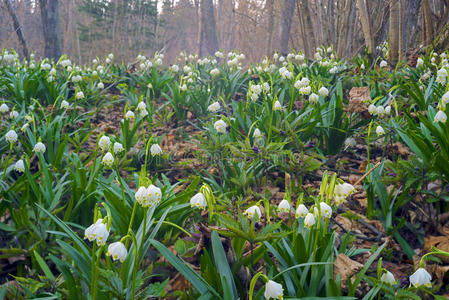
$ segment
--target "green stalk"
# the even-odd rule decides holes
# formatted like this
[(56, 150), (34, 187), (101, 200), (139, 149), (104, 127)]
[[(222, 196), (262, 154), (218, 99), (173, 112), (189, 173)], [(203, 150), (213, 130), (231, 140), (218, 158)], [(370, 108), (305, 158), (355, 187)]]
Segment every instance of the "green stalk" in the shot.
[(96, 243), (94, 239), (92, 250), (92, 255), (91, 253), (92, 258), (91, 267), (91, 294), (93, 299), (95, 299), (96, 290), (95, 271), (95, 261)]
[(124, 207), (126, 208), (126, 202), (124, 190), (124, 185), (121, 177), (119, 171), (118, 165), (118, 161), (116, 161), (115, 165), (116, 169), (117, 177), (120, 185), (122, 197)]
[(135, 298), (135, 289), (136, 277), (137, 269), (136, 267), (138, 260), (137, 254), (138, 256), (137, 247), (137, 242), (134, 234), (131, 235), (134, 245), (134, 263), (132, 277), (132, 300), (136, 299)]
[(11, 156), (13, 145), (13, 143), (10, 143), (10, 149), (9, 153), (5, 162), (5, 165), (2, 177), (2, 181), (4, 180), (6, 173), (6, 172), (8, 165), (9, 160)]

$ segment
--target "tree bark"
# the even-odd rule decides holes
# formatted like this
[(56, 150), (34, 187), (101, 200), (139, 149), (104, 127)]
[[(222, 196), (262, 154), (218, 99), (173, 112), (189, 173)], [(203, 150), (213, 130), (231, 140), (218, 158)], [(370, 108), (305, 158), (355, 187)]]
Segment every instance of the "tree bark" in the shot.
[(288, 45), (290, 33), (292, 18), (294, 11), (294, 6), (295, 0), (284, 0), (282, 10), (281, 16), (280, 33), (280, 39), (279, 50), (282, 55), (287, 55), (289, 50)]
[(44, 39), (45, 45), (45, 56), (54, 59), (56, 62), (62, 54), (62, 42), (60, 30), (59, 11), (59, 4), (58, 0), (40, 0), (40, 8), (43, 30)]
[(307, 54), (310, 58), (313, 54), (314, 49), (316, 42), (315, 44), (315, 39), (312, 21), (311, 19), (309, 6), (308, 5), (308, 1), (310, 0), (302, 0), (302, 11), (304, 15), (305, 13), (305, 25), (306, 35), (309, 43), (308, 48), (309, 50)]
[(423, 18), (423, 31), (422, 29), (423, 37), (423, 44), (424, 46), (428, 46), (431, 44), (433, 37), (432, 17), (432, 13), (429, 4), (428, 0), (421, 0), (422, 14)]
[(205, 56), (210, 55), (214, 53), (218, 50), (218, 43), (216, 33), (216, 27), (215, 22), (214, 11), (213, 0), (201, 0), (200, 7), (200, 15), (201, 20), (200, 25), (200, 51), (199, 56)]
[(14, 27), (14, 29), (18, 37), (20, 43), (22, 47), (23, 54), (26, 59), (29, 60), (29, 54), (27, 44), (23, 33), (22, 28), (17, 17), (14, 9), (10, 1), (11, 0), (4, 0), (5, 5), (13, 21)]
[(268, 36), (266, 48), (266, 54), (270, 55), (272, 51), (273, 47), (273, 43), (274, 23), (275, 16), (274, 11), (274, 0), (267, 0), (265, 6), (265, 8), (268, 14)]
[(390, 9), (390, 13), (389, 36), (389, 42), (390, 50), (389, 48), (390, 59), (391, 63), (395, 66), (398, 61), (399, 55), (399, 22), (400, 24), (399, 17), (399, 5), (398, 0), (390, 0), (389, 9)]
[(374, 38), (372, 33), (372, 29), (366, 3), (365, 0), (357, 0), (357, 5), (359, 12), (361, 22), (362, 26), (362, 30), (364, 35), (365, 43), (369, 53), (374, 53)]

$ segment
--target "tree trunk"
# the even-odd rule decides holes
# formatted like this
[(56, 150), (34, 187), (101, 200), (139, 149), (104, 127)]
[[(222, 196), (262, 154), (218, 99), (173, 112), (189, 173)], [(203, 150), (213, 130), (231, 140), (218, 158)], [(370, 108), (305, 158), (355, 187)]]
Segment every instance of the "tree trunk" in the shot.
[(311, 19), (309, 6), (308, 5), (308, 1), (310, 0), (302, 0), (302, 5), (301, 5), (303, 9), (302, 11), (305, 16), (305, 27), (307, 38), (309, 42), (309, 50), (307, 54), (310, 58), (313, 54), (313, 53), (315, 45), (315, 39), (312, 21)]
[(43, 33), (45, 44), (45, 56), (54, 59), (56, 62), (62, 54), (62, 42), (60, 30), (59, 11), (59, 4), (58, 0), (40, 0), (40, 9), (43, 29)]
[(359, 12), (361, 22), (362, 26), (362, 30), (364, 35), (365, 43), (369, 53), (374, 53), (374, 38), (372, 33), (372, 29), (366, 3), (365, 0), (357, 0), (357, 5)]
[(422, 0), (421, 3), (422, 8), (423, 24), (423, 31), (422, 29), (423, 37), (423, 45), (428, 47), (431, 43), (433, 38), (432, 17), (432, 13), (429, 4), (428, 0)]
[(22, 47), (23, 54), (26, 59), (29, 60), (29, 54), (26, 41), (24, 36), (23, 33), (22, 28), (16, 15), (13, 7), (10, 1), (11, 0), (4, 0), (5, 5), (13, 21), (14, 27), (14, 29), (18, 37), (20, 43)]
[(403, 31), (405, 18), (404, 17), (404, 0), (399, 0), (398, 3), (399, 18), (398, 35), (398, 51), (399, 59), (401, 62), (404, 58), (404, 40)]
[(214, 53), (218, 50), (218, 43), (216, 34), (216, 30), (214, 12), (213, 0), (201, 0), (200, 7), (200, 15), (201, 20), (200, 25), (200, 51), (199, 56), (205, 56), (210, 55)]
[(394, 66), (398, 62), (399, 54), (399, 5), (398, 0), (390, 0), (389, 6), (390, 12), (389, 36), (389, 44), (390, 50), (389, 48), (390, 60)]
[(279, 50), (282, 55), (287, 55), (289, 50), (288, 45), (292, 18), (294, 11), (294, 7), (295, 0), (284, 0), (282, 10), (281, 16), (280, 33), (280, 39)]
[(266, 54), (269, 55), (271, 54), (273, 47), (273, 43), (274, 23), (275, 16), (274, 11), (274, 0), (267, 0), (265, 6), (265, 8), (268, 14), (268, 36), (266, 48)]
[(347, 41), (346, 43), (345, 56), (352, 56), (353, 52), (352, 47), (354, 43), (353, 41), (354, 39), (354, 27), (352, 24), (355, 24), (356, 22), (357, 17), (356, 0), (350, 0), (351, 4), (351, 10), (350, 19), (348, 23), (352, 25), (349, 26), (348, 33)]

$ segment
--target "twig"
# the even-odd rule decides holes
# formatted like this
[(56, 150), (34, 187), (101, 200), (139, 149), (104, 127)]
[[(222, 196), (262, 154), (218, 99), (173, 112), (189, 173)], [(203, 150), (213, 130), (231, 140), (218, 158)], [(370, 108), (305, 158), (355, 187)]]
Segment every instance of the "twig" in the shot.
[(357, 185), (366, 177), (375, 169), (382, 163), (380, 162), (377, 163), (377, 164), (362, 176), (354, 185), (355, 186)]

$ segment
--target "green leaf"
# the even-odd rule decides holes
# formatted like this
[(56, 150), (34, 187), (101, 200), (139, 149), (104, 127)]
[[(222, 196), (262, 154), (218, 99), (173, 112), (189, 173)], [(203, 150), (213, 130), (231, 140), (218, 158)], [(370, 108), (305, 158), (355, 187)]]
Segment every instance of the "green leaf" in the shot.
[(42, 257), (35, 251), (33, 251), (34, 255), (36, 259), (36, 260), (44, 273), (51, 281), (55, 282), (55, 278), (51, 271), (50, 270), (48, 266)]
[(234, 280), (233, 275), (231, 270), (222, 244), (218, 234), (216, 231), (213, 231), (211, 236), (213, 253), (215, 262), (219, 273), (222, 280), (223, 289), (224, 291), (228, 289), (232, 292), (232, 299), (237, 299), (238, 295)]

